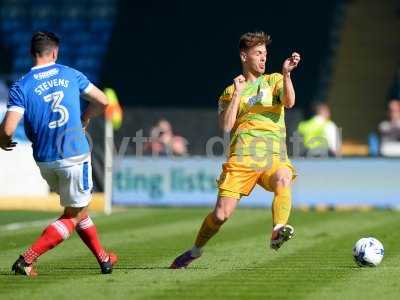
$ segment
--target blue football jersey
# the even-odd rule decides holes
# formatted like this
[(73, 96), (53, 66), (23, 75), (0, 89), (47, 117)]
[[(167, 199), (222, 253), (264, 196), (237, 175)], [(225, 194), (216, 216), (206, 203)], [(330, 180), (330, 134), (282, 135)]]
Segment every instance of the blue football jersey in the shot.
[(80, 72), (72, 68), (62, 65), (54, 63), (35, 67), (19, 80), (12, 85), (9, 94), (8, 110), (23, 113), (25, 130), (28, 137), (32, 143), (34, 157), (37, 162), (46, 162), (64, 159), (89, 153), (90, 149), (88, 141), (82, 128), (80, 95), (90, 90), (93, 86), (87, 78)]

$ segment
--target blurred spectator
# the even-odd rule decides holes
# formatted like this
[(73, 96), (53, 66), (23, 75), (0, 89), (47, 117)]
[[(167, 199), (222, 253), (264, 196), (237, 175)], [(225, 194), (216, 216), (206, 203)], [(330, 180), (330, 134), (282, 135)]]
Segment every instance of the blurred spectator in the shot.
[(150, 136), (151, 140), (146, 144), (145, 149), (145, 153), (149, 155), (157, 155), (164, 156), (169, 155), (182, 156), (187, 154), (187, 141), (182, 136), (174, 135), (171, 124), (165, 119), (160, 119), (157, 123), (150, 131)]
[(298, 131), (303, 138), (303, 154), (309, 156), (336, 156), (340, 154), (339, 130), (334, 122), (330, 120), (331, 114), (329, 106), (325, 103), (316, 103), (313, 108), (314, 116), (308, 120), (300, 122), (298, 127)]
[(386, 156), (400, 156), (400, 99), (392, 99), (388, 105), (388, 120), (383, 121), (380, 123), (378, 128), (381, 142), (380, 147), (380, 151), (381, 155)]

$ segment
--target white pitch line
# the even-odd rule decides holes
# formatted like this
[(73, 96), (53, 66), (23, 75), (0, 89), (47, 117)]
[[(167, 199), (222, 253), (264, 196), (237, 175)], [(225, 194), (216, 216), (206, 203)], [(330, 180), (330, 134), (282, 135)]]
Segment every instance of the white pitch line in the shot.
[[(27, 228), (38, 227), (42, 227), (50, 224), (56, 220), (55, 218), (51, 219), (45, 219), (28, 222), (21, 222), (11, 223), (3, 225), (0, 226), (0, 233), (4, 231), (13, 231)], [(89, 214), (92, 218), (96, 216), (97, 214), (95, 213)]]
[(22, 229), (27, 228), (43, 226), (51, 223), (55, 219), (47, 219), (45, 220), (40, 220), (28, 222), (21, 222), (11, 223), (4, 225), (0, 226), (0, 232), (5, 231), (13, 231)]

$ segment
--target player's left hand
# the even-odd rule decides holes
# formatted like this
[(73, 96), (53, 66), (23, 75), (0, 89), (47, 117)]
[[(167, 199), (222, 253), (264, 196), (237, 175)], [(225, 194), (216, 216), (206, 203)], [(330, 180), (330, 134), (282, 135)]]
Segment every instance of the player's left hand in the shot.
[(296, 52), (293, 52), (291, 56), (284, 61), (282, 68), (282, 72), (285, 76), (285, 74), (290, 74), (291, 71), (296, 68), (299, 63), (301, 59), (300, 54)]
[(5, 151), (11, 151), (16, 147), (17, 143), (17, 142), (12, 141), (12, 139), (0, 139), (0, 148), (4, 150)]

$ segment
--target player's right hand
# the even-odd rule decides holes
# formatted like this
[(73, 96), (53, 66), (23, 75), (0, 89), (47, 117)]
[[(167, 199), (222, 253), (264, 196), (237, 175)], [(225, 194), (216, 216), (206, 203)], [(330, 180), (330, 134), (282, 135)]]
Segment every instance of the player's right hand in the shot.
[(5, 140), (0, 140), (0, 148), (4, 150), (5, 151), (12, 151), (15, 146), (16, 148), (17, 142), (15, 142), (10, 139), (3, 139)]
[(244, 76), (242, 75), (240, 75), (235, 78), (234, 79), (234, 83), (235, 91), (239, 93), (244, 89), (246, 82), (246, 80)]

